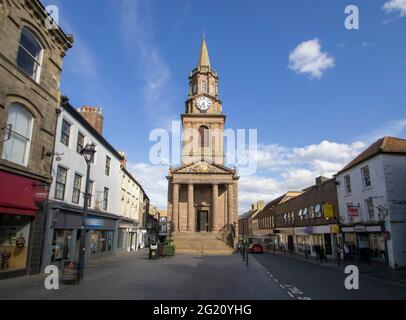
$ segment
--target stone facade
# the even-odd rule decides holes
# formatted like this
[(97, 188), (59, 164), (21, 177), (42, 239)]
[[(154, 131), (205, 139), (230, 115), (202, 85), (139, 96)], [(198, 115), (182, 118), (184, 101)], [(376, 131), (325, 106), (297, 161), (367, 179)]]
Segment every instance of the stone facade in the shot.
[(175, 168), (171, 168), (168, 177), (169, 184), (168, 189), (168, 220), (174, 223), (175, 232), (221, 232), (225, 226), (232, 225), (237, 230), (238, 194), (238, 178), (236, 170), (224, 167), (224, 126), (226, 117), (222, 112), (222, 106), (218, 94), (218, 79), (217, 72), (211, 68), (205, 39), (203, 39), (198, 65), (191, 73), (189, 78), (190, 90), (185, 110), (186, 113), (181, 115), (183, 127), (183, 143), (182, 166)]
[[(18, 269), (15, 274), (6, 275), (6, 271), (0, 274), (0, 278), (39, 272), (44, 228), (44, 208), (46, 195), (52, 180), (51, 171), (58, 109), (60, 102), (60, 85), (63, 59), (67, 50), (72, 47), (73, 37), (67, 35), (59, 28), (49, 28), (49, 17), (41, 3), (36, 0), (0, 0), (0, 176), (0, 217), (6, 225), (12, 223), (19, 224), (24, 217), (27, 221), (26, 230), (28, 254), (17, 267), (13, 265), (13, 269)], [(29, 189), (18, 188), (17, 180), (31, 186)], [(11, 249), (1, 245), (0, 251)], [(14, 252), (12, 259), (16, 259)], [(20, 215), (23, 210), (25, 215)], [(29, 191), (29, 195), (23, 193)]]

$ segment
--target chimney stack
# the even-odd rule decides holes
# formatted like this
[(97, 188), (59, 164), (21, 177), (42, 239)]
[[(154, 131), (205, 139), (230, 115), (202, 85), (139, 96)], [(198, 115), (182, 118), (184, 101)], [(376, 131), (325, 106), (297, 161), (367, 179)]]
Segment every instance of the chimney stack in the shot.
[(316, 178), (316, 185), (319, 185), (328, 180), (329, 180), (329, 178), (322, 176), (320, 176)]
[(121, 168), (126, 168), (126, 164), (127, 160), (126, 155), (124, 151), (120, 151), (118, 152), (122, 158), (120, 161), (120, 164)]
[(102, 108), (90, 106), (82, 106), (84, 107), (78, 109), (78, 111), (87, 121), (98, 133), (102, 135), (103, 129), (103, 117)]

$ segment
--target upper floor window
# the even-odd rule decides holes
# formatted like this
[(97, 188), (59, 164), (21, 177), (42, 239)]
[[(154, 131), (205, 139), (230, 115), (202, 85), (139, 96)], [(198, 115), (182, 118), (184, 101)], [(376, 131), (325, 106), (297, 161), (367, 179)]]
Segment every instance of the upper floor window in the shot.
[(78, 174), (75, 174), (74, 181), (72, 198), (72, 202), (76, 204), (78, 204), (80, 200), (81, 187), (82, 181), (82, 176)]
[(22, 69), (25, 73), (31, 77), (36, 81), (39, 82), (43, 50), (39, 42), (34, 34), (27, 28), (23, 28), (21, 35), (17, 59), (17, 63), (18, 67)]
[(315, 217), (321, 217), (322, 215), (322, 206), (319, 202), (318, 204), (316, 204), (314, 209), (315, 213)]
[(104, 188), (104, 192), (103, 196), (104, 194), (103, 201), (103, 210), (106, 210), (107, 212), (108, 206), (108, 200), (109, 194), (109, 190), (108, 188)]
[(350, 175), (348, 175), (344, 176), (345, 191), (347, 194), (352, 192), (351, 186), (351, 182)]
[(202, 93), (207, 93), (207, 84), (205, 80), (203, 80), (202, 83)]
[(93, 191), (94, 181), (89, 181), (88, 192), (88, 207), (90, 208), (92, 204), (92, 197)]
[(29, 111), (22, 106), (16, 103), (11, 105), (9, 110), (7, 124), (11, 126), (7, 133), (8, 140), (4, 142), (2, 158), (9, 161), (25, 166), (27, 166), (30, 148), (32, 134), (33, 118)]
[(84, 146), (84, 138), (85, 138), (83, 134), (80, 132), (78, 132), (77, 143), (76, 151), (80, 154)]
[(370, 175), (369, 166), (366, 166), (361, 168), (362, 177), (363, 185), (364, 188), (372, 186), (371, 185), (371, 180)]
[(373, 198), (369, 198), (365, 200), (365, 204), (368, 214), (368, 219), (370, 220), (374, 220), (375, 218), (375, 212), (374, 207)]
[(205, 148), (209, 147), (209, 128), (206, 126), (201, 126), (199, 129), (199, 144), (201, 148)]
[(61, 134), (61, 138), (60, 140), (64, 145), (69, 146), (70, 130), (71, 126), (69, 122), (68, 122), (64, 119), (63, 118)]
[(68, 170), (62, 167), (58, 166), (57, 171), (56, 179), (55, 192), (55, 196), (54, 194), (55, 199), (60, 200), (64, 200), (65, 190), (66, 185), (67, 175)]
[[(110, 170), (111, 158), (107, 156), (106, 157), (105, 169), (105, 173), (108, 177), (110, 173)], [(128, 182), (130, 182), (129, 180)]]

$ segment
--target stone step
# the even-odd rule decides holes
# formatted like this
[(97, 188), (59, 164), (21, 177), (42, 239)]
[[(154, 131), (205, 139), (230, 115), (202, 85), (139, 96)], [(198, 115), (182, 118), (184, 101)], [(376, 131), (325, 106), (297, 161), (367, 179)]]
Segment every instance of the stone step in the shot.
[(221, 234), (217, 232), (209, 233), (192, 233), (183, 232), (179, 233), (174, 233), (174, 244), (176, 248), (176, 253), (183, 254), (223, 254), (231, 254), (233, 251), (233, 249), (229, 247), (223, 242), (221, 238)]

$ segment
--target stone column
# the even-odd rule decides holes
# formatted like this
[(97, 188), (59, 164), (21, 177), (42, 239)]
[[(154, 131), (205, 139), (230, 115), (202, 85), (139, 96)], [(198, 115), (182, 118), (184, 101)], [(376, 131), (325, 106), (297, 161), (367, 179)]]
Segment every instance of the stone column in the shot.
[(187, 226), (187, 231), (194, 231), (195, 225), (195, 221), (194, 198), (194, 186), (193, 184), (189, 184), (188, 187), (188, 207)]
[(217, 184), (213, 184), (212, 187), (212, 215), (211, 230), (214, 231), (218, 231), (218, 203), (217, 205), (218, 197), (218, 186)]
[(173, 184), (173, 194), (172, 209), (172, 213), (175, 225), (175, 230), (180, 231), (180, 227), (179, 225), (180, 221), (179, 216), (179, 184)]
[(233, 210), (233, 199), (232, 194), (233, 196), (232, 187), (233, 189), (233, 184), (228, 184), (227, 187), (227, 195), (228, 201), (227, 205), (228, 213), (228, 224), (232, 224), (233, 222), (232, 212)]

